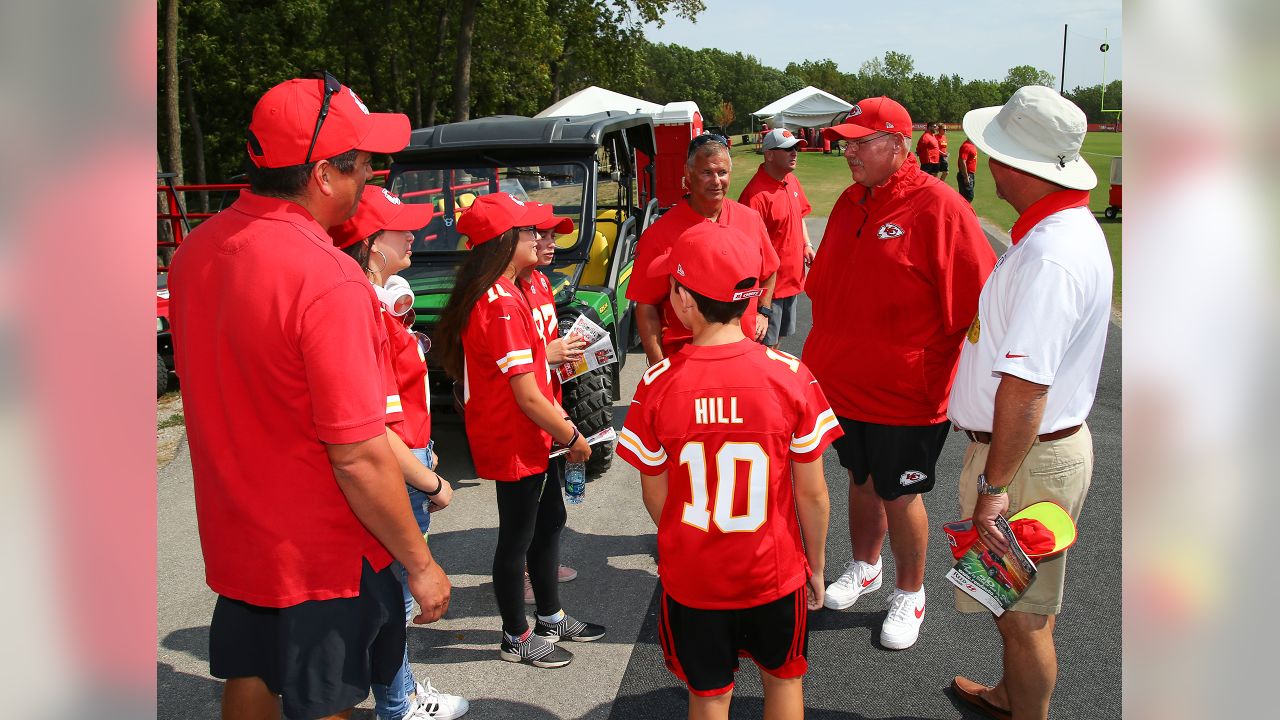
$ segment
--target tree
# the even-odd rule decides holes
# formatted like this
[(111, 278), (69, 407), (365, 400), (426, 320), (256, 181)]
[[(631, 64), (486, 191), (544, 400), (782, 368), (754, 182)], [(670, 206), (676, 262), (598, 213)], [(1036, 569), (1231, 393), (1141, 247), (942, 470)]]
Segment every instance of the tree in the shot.
[(1028, 65), (1021, 65), (1009, 69), (1001, 86), (1006, 90), (1006, 95), (1010, 95), (1020, 87), (1038, 85), (1054, 88), (1056, 78), (1053, 74)]
[(462, 0), (461, 16), (457, 42), (454, 81), (454, 121), (469, 120), (470, 112), (472, 44), (476, 22), (476, 13), (479, 0)]
[(176, 182), (181, 184), (183, 180), (182, 139), (180, 116), (178, 49), (179, 0), (168, 0), (166, 8), (164, 43), (164, 60), (165, 104), (168, 147), (168, 170), (176, 174)]

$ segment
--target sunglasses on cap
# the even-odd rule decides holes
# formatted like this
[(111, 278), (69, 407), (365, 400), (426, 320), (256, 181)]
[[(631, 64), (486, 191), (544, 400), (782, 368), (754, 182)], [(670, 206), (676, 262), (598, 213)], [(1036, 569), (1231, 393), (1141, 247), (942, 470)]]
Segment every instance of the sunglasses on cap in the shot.
[(311, 156), (318, 139), (318, 134), (329, 112), (331, 97), (341, 90), (341, 85), (331, 74), (326, 71), (317, 70), (312, 72), (309, 77), (323, 80), (324, 86), (324, 94), (311, 141), (303, 163), (308, 165), (311, 161)]
[(716, 143), (728, 148), (728, 140), (723, 136), (710, 133), (705, 133), (696, 137), (689, 143), (687, 156), (690, 157), (700, 148), (711, 143)]

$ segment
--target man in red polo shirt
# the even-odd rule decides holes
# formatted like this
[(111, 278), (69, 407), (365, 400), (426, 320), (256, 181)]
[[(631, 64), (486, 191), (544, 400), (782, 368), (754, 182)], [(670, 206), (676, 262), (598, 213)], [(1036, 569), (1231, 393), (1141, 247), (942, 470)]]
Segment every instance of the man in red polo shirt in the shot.
[(357, 96), (326, 73), (323, 78), (289, 80), (267, 91), (255, 107), (248, 135), (249, 187), (231, 207), (200, 225), (175, 253), (170, 280), (175, 359), (181, 380), (206, 581), (218, 597), (210, 627), (210, 673), (226, 680), (222, 704), (223, 717), (268, 717), (282, 707), (289, 718), (321, 718), (343, 713), (367, 697), (372, 682), (388, 683), (403, 658), (404, 604), (390, 565), (393, 556), (405, 566), (411, 591), (423, 609), (414, 622), (430, 622), (444, 614), (450, 595), (449, 581), (430, 554), (409, 508), (401, 474), (386, 438), (389, 372), (382, 347), (389, 341), (378, 319), (378, 299), (357, 263), (334, 246), (326, 231), (353, 215), (371, 171), (371, 152), (395, 152), (407, 144), (410, 126), (405, 115), (371, 114)]
[(758, 298), (752, 298), (741, 320), (745, 335), (758, 342), (763, 340), (768, 329), (767, 317), (757, 312), (757, 300), (760, 307), (768, 308), (771, 302), (779, 260), (758, 212), (726, 197), (732, 164), (725, 137), (704, 133), (689, 143), (683, 184), (689, 193), (648, 228), (640, 238), (626, 297), (636, 303), (635, 314), (639, 337), (650, 365), (672, 355), (689, 342), (693, 334), (680, 321), (668, 299), (669, 288), (665, 277), (650, 276), (648, 270), (658, 256), (665, 252), (684, 231), (699, 223), (712, 222), (735, 228), (761, 244), (763, 258), (759, 276), (766, 292)]
[(796, 301), (804, 286), (805, 269), (815, 254), (803, 219), (812, 209), (802, 188), (793, 171), (796, 166), (798, 140), (789, 130), (775, 129), (766, 135), (763, 144), (764, 161), (737, 200), (760, 213), (779, 259), (779, 265), (772, 301), (768, 308), (760, 307), (759, 312), (767, 317), (769, 325), (764, 344), (776, 349), (781, 339), (796, 331)]
[(937, 176), (941, 168), (941, 149), (936, 135), (937, 123), (929, 122), (926, 129), (917, 143), (916, 150), (921, 170), (928, 175)]
[(959, 158), (957, 180), (959, 192), (966, 200), (972, 203), (976, 181), (977, 151), (975, 144), (970, 140), (966, 139), (959, 148)]
[(936, 462), (948, 433), (947, 399), (964, 335), (976, 311), (979, 292), (996, 259), (971, 207), (945, 185), (920, 171), (909, 149), (910, 116), (903, 107), (892, 99), (880, 96), (857, 103), (845, 123), (825, 130), (831, 138), (841, 138), (854, 183), (837, 199), (806, 284), (813, 306), (813, 325), (802, 354), (830, 401), (846, 434), (835, 443), (842, 465), (849, 470), (849, 519), (853, 556), (844, 574), (826, 590), (825, 605), (836, 610), (850, 607), (861, 594), (878, 589), (882, 582), (881, 548), (887, 531), (896, 563), (895, 586), (879, 639), (886, 649), (905, 649), (915, 643), (925, 612), (924, 573), (929, 524), (922, 494), (933, 487)]

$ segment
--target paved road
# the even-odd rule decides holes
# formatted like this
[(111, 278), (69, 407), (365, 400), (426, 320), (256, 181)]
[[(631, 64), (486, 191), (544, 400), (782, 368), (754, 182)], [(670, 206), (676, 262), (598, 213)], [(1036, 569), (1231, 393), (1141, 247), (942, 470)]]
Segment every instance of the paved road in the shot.
[[(630, 719), (684, 717), (684, 693), (662, 666), (655, 630), (656, 565), (653, 526), (641, 505), (636, 473), (619, 461), (603, 477), (589, 484), (585, 503), (570, 509), (563, 545), (564, 561), (580, 571), (578, 580), (561, 586), (563, 603), (571, 614), (608, 625), (609, 633), (600, 643), (572, 645), (576, 661), (564, 670), (538, 670), (497, 660), (499, 621), (488, 577), (498, 524), (491, 483), (475, 479), (456, 417), (440, 416), (436, 423), (445, 477), (456, 478), (454, 507), (435, 515), (429, 544), (455, 584), (449, 616), (432, 626), (410, 628), (410, 657), (419, 675), (429, 675), (438, 688), (471, 698), (471, 717), (541, 720), (555, 718)], [(927, 585), (930, 601), (921, 640), (910, 650), (895, 653), (880, 649), (877, 640), (887, 586), (843, 613), (823, 610), (811, 616), (810, 673), (805, 682), (810, 718), (973, 718), (944, 691), (951, 676), (962, 671), (977, 679), (993, 681), (999, 669), (998, 636), (987, 616), (959, 616), (951, 609), (949, 584), (942, 578), (950, 556), (940, 530), (931, 539)], [(1061, 671), (1054, 706), (1054, 717), (1119, 718), (1121, 693), (1120, 438), (1120, 332), (1113, 325), (1092, 424), (1097, 454), (1094, 482), (1080, 525), (1080, 540), (1072, 552), (1068, 604), (1060, 618), (1058, 642)], [(217, 718), (220, 684), (207, 673), (207, 626), (214, 599), (204, 582), (194, 516), (189, 458), (184, 445), (176, 459), (159, 473), (159, 599), (158, 718)], [(832, 450), (825, 457), (833, 505), (827, 579), (833, 580), (848, 558), (846, 480)], [(932, 527), (958, 517), (954, 479), (958, 476), (964, 444), (953, 434), (939, 463), (939, 486), (927, 497)], [(760, 683), (753, 670), (744, 666), (734, 700), (734, 718), (760, 717), (762, 710)], [(631, 355), (623, 370), (623, 397), (615, 406), (615, 425), (619, 427), (644, 364), (642, 356)], [(801, 301), (801, 333), (783, 342), (783, 349), (798, 354), (811, 322), (807, 301)], [(812, 237), (821, 237), (821, 219), (810, 224)], [(355, 717), (373, 718), (368, 701)]]

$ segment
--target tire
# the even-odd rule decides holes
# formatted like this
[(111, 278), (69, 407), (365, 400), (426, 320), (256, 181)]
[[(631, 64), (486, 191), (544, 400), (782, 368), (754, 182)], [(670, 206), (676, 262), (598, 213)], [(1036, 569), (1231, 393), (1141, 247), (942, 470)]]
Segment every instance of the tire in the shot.
[(167, 391), (169, 383), (169, 372), (165, 364), (163, 357), (158, 354), (157, 392), (157, 398), (161, 397)]
[[(612, 404), (612, 373), (610, 367), (602, 367), (566, 382), (563, 388), (563, 406), (583, 436), (588, 437), (611, 426), (613, 421)], [(586, 465), (588, 477), (593, 479), (604, 474), (611, 465), (614, 452), (613, 442), (592, 445), (592, 454)]]
[(1104, 218), (1115, 220), (1118, 214), (1118, 208), (1114, 206), (1108, 206), (1104, 212)]

